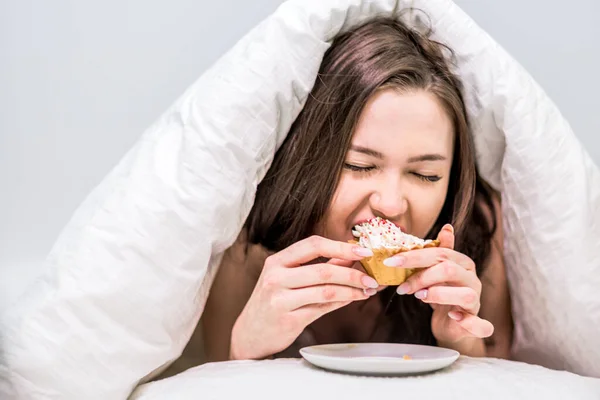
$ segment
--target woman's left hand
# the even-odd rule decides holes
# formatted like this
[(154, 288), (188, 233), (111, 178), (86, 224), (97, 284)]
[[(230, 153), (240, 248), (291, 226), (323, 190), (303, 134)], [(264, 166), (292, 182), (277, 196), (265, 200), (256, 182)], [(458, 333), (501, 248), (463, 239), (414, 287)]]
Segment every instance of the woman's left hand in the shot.
[(433, 309), (432, 324), (432, 333), (440, 344), (451, 346), (466, 338), (485, 338), (492, 335), (494, 328), (490, 322), (478, 317), (482, 284), (476, 274), (474, 262), (467, 256), (454, 250), (454, 232), (452, 226), (448, 224), (443, 227), (438, 236), (440, 247), (415, 250), (402, 253), (385, 260), (385, 265), (404, 268), (420, 268), (418, 272), (409, 277), (397, 290), (399, 294), (413, 294), (419, 299), (426, 303), (430, 304)]

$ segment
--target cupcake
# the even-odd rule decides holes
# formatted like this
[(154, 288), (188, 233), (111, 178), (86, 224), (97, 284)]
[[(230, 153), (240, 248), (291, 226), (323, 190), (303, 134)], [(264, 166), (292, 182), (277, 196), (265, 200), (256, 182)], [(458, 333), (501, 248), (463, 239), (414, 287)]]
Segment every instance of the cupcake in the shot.
[(416, 270), (396, 267), (389, 267), (384, 265), (383, 261), (387, 258), (399, 253), (411, 250), (430, 247), (439, 247), (439, 240), (424, 240), (409, 234), (402, 232), (400, 228), (390, 221), (379, 217), (375, 217), (363, 223), (354, 226), (352, 233), (356, 238), (356, 243), (361, 246), (372, 250), (373, 256), (361, 260), (362, 265), (368, 274), (376, 280), (381, 285), (400, 285)]

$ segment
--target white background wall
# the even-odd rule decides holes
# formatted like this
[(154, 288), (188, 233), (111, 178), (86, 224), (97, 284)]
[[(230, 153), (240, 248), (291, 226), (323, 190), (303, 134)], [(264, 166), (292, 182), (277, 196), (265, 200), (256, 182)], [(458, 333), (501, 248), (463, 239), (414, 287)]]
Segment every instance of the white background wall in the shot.
[[(152, 1), (144, 0), (106, 0), (101, 2), (81, 0), (0, 0), (0, 302), (21, 290), (22, 283), (35, 274), (56, 237), (77, 206), (142, 133), (192, 82), (239, 38), (278, 6), (281, 0), (225, 1), (191, 0)], [(559, 106), (594, 159), (600, 164), (600, 77), (600, 1), (594, 0), (456, 0), (465, 10), (531, 72)]]

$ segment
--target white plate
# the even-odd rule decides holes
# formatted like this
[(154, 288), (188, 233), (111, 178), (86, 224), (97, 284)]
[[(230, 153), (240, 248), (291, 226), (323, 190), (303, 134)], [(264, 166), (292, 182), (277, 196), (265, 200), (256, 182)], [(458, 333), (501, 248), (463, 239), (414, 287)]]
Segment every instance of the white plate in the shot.
[[(376, 375), (405, 375), (425, 373), (439, 370), (448, 366), (455, 362), (460, 354), (453, 350), (438, 347), (417, 345), (386, 343), (358, 343), (356, 344), (341, 344), (319, 345), (302, 348), (300, 352), (303, 358), (315, 366), (330, 370), (357, 374)], [(405, 359), (406, 355), (410, 359)]]

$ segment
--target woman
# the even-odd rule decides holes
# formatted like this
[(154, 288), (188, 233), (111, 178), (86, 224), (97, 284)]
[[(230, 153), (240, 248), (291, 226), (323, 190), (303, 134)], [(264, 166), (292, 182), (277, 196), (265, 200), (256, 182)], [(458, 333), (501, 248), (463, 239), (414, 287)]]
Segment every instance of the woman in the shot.
[[(235, 245), (226, 252), (215, 280), (201, 321), (208, 360), (255, 359), (297, 354), (298, 348), (308, 344), (377, 341), (428, 344), (455, 349), (468, 356), (508, 357), (512, 332), (509, 297), (502, 255), (502, 232), (498, 197), (479, 175), (459, 80), (450, 71), (441, 46), (392, 19), (377, 19), (337, 38), (326, 53), (315, 86), (260, 186), (245, 228)], [(381, 287), (361, 269), (359, 261), (370, 252), (348, 243), (353, 225), (375, 216), (389, 219), (407, 232), (420, 237), (441, 239), (441, 248), (414, 250), (386, 260), (388, 266), (420, 269), (400, 287)]]

